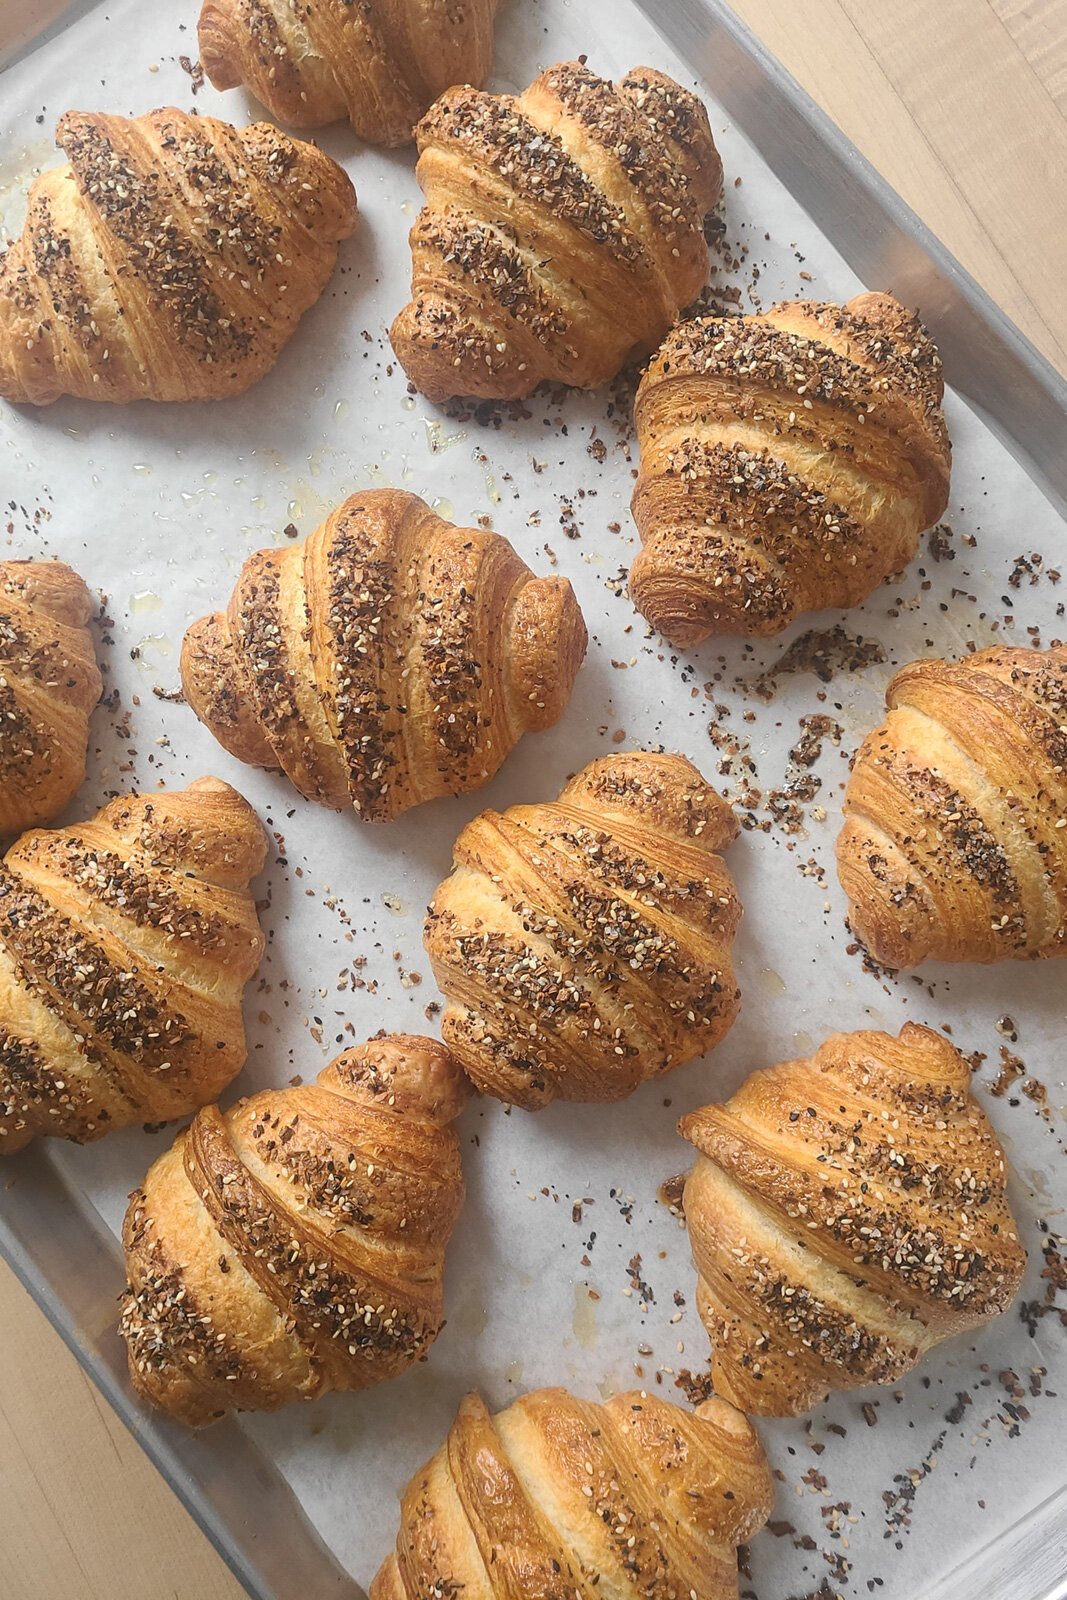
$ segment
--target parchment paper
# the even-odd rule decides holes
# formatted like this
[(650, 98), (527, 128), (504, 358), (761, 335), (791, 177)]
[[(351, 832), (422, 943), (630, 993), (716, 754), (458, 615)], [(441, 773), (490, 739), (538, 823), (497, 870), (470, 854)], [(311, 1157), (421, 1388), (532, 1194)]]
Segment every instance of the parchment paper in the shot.
[[(436, 1031), (423, 1009), (437, 998), (421, 946), (421, 916), (462, 825), (481, 808), (554, 795), (570, 771), (619, 744), (680, 749), (741, 806), (751, 824), (728, 854), (746, 909), (738, 945), (743, 1015), (720, 1050), (614, 1108), (558, 1106), (535, 1117), (478, 1101), (462, 1119), (469, 1198), (448, 1260), (448, 1324), (424, 1366), (375, 1392), (246, 1420), (340, 1560), (366, 1584), (394, 1538), (396, 1492), (440, 1442), (461, 1394), (476, 1386), (496, 1408), (526, 1388), (561, 1382), (590, 1397), (643, 1383), (685, 1403), (675, 1377), (707, 1365), (685, 1234), (656, 1197), (659, 1183), (689, 1164), (674, 1125), (680, 1112), (730, 1092), (749, 1069), (811, 1050), (830, 1029), (926, 1021), (987, 1058), (977, 1084), (1015, 1165), (1014, 1200), (1032, 1260), (1024, 1299), (1044, 1297), (1042, 1242), (1062, 1226), (1064, 1184), (1064, 964), (949, 970), (886, 981), (852, 952), (831, 858), (848, 755), (879, 715), (891, 670), (911, 657), (1066, 633), (1051, 571), (1064, 555), (1062, 524), (1026, 476), (965, 406), (948, 400), (956, 455), (948, 532), (856, 613), (807, 618), (766, 646), (717, 641), (684, 655), (649, 637), (618, 582), (634, 553), (627, 390), (534, 398), (525, 417), (455, 420), (411, 395), (383, 335), (408, 292), (407, 231), (420, 203), (411, 153), (377, 154), (335, 128), (321, 142), (353, 175), (363, 216), (331, 286), (269, 377), (238, 401), (190, 407), (58, 405), (43, 412), (0, 407), (4, 551), (17, 556), (62, 555), (107, 596), (103, 654), (113, 701), (95, 715), (91, 777), (69, 813), (86, 816), (111, 792), (220, 774), (251, 799), (278, 839), (263, 885), (268, 956), (248, 995), (249, 1063), (228, 1096), (315, 1073), (340, 1047), (384, 1027)], [(526, 741), (482, 794), (433, 804), (377, 830), (306, 804), (282, 779), (240, 766), (216, 745), (187, 708), (154, 697), (176, 687), (180, 637), (191, 619), (225, 602), (244, 555), (296, 528), (303, 537), (343, 496), (366, 485), (406, 486), (461, 523), (487, 516), (537, 570), (564, 572), (575, 584), (593, 639), (569, 712), (554, 731)], [(806, 1421), (760, 1425), (780, 1480), (775, 1529), (756, 1540), (743, 1590), (769, 1600), (811, 1592), (910, 1597), (1060, 1485), (1067, 1394), (1064, 1330), (1054, 1314), (1028, 1329), (1015, 1309), (977, 1338), (942, 1347), (901, 1387), (839, 1397)], [(110, 0), (0, 79), (0, 219), (16, 231), (30, 176), (55, 159), (51, 128), (67, 107), (136, 113), (170, 102), (244, 122), (260, 114), (250, 100), (194, 87), (178, 58), (195, 56), (195, 7)], [(804, 293), (842, 299), (861, 286), (714, 106), (711, 115), (726, 167), (725, 239), (740, 264), (719, 276), (747, 308)], [(691, 77), (627, 3), (513, 0), (501, 17), (494, 88), (521, 89), (542, 65), (584, 52), (609, 76), (642, 62)], [(56, 1143), (52, 1156), (117, 1229), (128, 1192), (171, 1135), (126, 1131), (84, 1151)], [(884, 658), (824, 682), (809, 671), (766, 677), (797, 635), (840, 625)], [(779, 820), (802, 716), (835, 718), (841, 744), (825, 740), (799, 834)], [(1048, 1099), (990, 1095), (1003, 1047), (1017, 1053)]]

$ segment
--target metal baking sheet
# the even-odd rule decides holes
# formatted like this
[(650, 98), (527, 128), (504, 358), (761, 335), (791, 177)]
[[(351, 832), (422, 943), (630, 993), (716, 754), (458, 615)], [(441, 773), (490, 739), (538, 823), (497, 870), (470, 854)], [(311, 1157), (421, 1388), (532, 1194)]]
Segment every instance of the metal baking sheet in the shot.
[[(716, 289), (743, 310), (802, 293), (842, 299), (863, 285), (891, 288), (921, 306), (946, 351), (956, 463), (947, 529), (859, 611), (804, 619), (776, 642), (715, 641), (684, 655), (649, 637), (621, 590), (635, 538), (627, 507), (635, 462), (626, 381), (599, 395), (540, 394), (524, 407), (439, 411), (409, 392), (384, 335), (408, 285), (407, 231), (420, 203), (409, 153), (372, 153), (338, 127), (320, 141), (353, 175), (364, 217), (332, 285), (270, 376), (243, 398), (215, 406), (117, 409), (64, 401), (44, 412), (0, 410), (6, 545), (12, 555), (60, 554), (107, 596), (100, 646), (112, 698), (96, 715), (90, 776), (70, 815), (86, 814), (117, 788), (174, 785), (213, 770), (247, 794), (278, 838), (260, 893), (271, 944), (248, 998), (250, 1061), (229, 1095), (314, 1073), (343, 1044), (385, 1026), (434, 1031), (434, 990), (420, 942), (421, 915), (462, 825), (482, 807), (553, 795), (571, 770), (620, 743), (682, 749), (739, 806), (747, 827), (728, 855), (747, 911), (738, 943), (743, 1015), (721, 1049), (616, 1108), (554, 1108), (534, 1118), (479, 1101), (462, 1120), (469, 1198), (448, 1261), (448, 1324), (426, 1363), (392, 1386), (187, 1435), (143, 1410), (130, 1395), (113, 1317), (122, 1279), (115, 1235), (126, 1195), (170, 1135), (123, 1131), (89, 1150), (41, 1144), (4, 1165), (0, 1245), (254, 1597), (361, 1594), (393, 1537), (396, 1491), (439, 1442), (463, 1391), (477, 1385), (495, 1407), (527, 1387), (562, 1381), (591, 1396), (643, 1382), (685, 1402), (675, 1383), (706, 1365), (685, 1235), (655, 1197), (661, 1181), (687, 1164), (673, 1124), (683, 1110), (729, 1092), (752, 1067), (812, 1048), (834, 1026), (947, 1025), (961, 1049), (983, 1053), (976, 1084), (1008, 1147), (1031, 1269), (1018, 1308), (976, 1338), (944, 1346), (904, 1385), (837, 1398), (807, 1420), (760, 1424), (780, 1481), (773, 1528), (753, 1542), (741, 1591), (763, 1600), (805, 1595), (970, 1596), (1055, 1600), (1067, 1572), (1063, 1455), (1067, 1360), (1050, 1244), (1064, 1228), (1064, 983), (1057, 963), (886, 979), (851, 950), (831, 861), (848, 755), (876, 719), (892, 667), (916, 655), (1062, 635), (1063, 522), (1048, 495), (1062, 493), (1067, 423), (1062, 384), (726, 13), (690, 0), (613, 6), (609, 41), (596, 0), (513, 0), (502, 13), (493, 87), (518, 90), (546, 63), (584, 52), (608, 75), (647, 61), (704, 90), (728, 175)], [(535, 567), (572, 578), (593, 639), (570, 710), (557, 729), (523, 744), (483, 795), (436, 803), (379, 830), (309, 807), (279, 779), (235, 764), (169, 693), (186, 623), (224, 601), (248, 551), (311, 528), (346, 493), (375, 484), (409, 487), (461, 522), (487, 517)], [(79, 3), (70, 22), (4, 71), (0, 141), (0, 223), (16, 231), (32, 173), (56, 159), (50, 130), (68, 106), (138, 112), (169, 101), (242, 122), (258, 113), (241, 95), (194, 91), (195, 11)], [(813, 717), (830, 718), (808, 792), (790, 755)], [(814, 628), (819, 649), (786, 651)]]

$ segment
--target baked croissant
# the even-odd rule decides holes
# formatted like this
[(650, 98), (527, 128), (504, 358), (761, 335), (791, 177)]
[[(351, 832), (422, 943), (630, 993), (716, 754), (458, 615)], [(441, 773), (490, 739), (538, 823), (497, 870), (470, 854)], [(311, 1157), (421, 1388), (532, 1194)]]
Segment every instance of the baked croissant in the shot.
[(491, 532), (453, 527), (412, 494), (389, 490), (353, 495), (303, 544), (260, 551), (246, 560), (227, 612), (204, 617), (188, 630), (180, 657), (184, 693), (192, 708), (231, 754), (256, 766), (280, 767), (307, 798), (339, 809), (351, 804), (366, 821), (385, 821), (424, 801), (476, 789), (493, 776), (524, 732), (548, 728), (561, 717), (586, 648), (586, 629), (570, 585), (562, 578), (536, 579), (504, 538)]
[(604, 1405), (581, 1401), (562, 1389), (542, 1389), (525, 1395), (494, 1417), (476, 1394), (464, 1399), (443, 1448), (414, 1476), (403, 1495), (398, 1542), (371, 1585), (371, 1600), (426, 1600), (430, 1597), (460, 1597), (464, 1600), (609, 1600), (643, 1597), (736, 1600), (738, 1590), (737, 1547), (764, 1525), (773, 1504), (773, 1483), (766, 1458), (749, 1420), (718, 1398), (707, 1400), (694, 1415), (641, 1391), (614, 1396)]
[(293, 141), (265, 123), (238, 131), (223, 122), (169, 108), (131, 119), (115, 115), (68, 112), (59, 121), (55, 137), (69, 160), (33, 181), (24, 232), (0, 259), (0, 397), (45, 406), (63, 395), (117, 402), (219, 399), (241, 393), (270, 369), (305, 311), (317, 301), (333, 271), (339, 242), (355, 228), (355, 196), (345, 172), (313, 146)]
[(650, 68), (635, 68), (615, 87), (576, 61), (548, 68), (518, 99), (456, 87), (441, 97), (416, 128), (420, 157), (416, 173), (427, 202), (411, 233), (413, 268), (412, 299), (391, 326), (392, 346), (413, 384), (435, 402), (456, 394), (503, 399), (526, 397), (543, 379), (590, 389), (613, 378), (634, 353), (652, 349), (706, 281), (709, 263), (703, 225), (722, 195), (722, 169), (703, 104), (675, 82)]
[(779, 632), (802, 611), (854, 606), (915, 556), (920, 535), (944, 513), (948, 497), (950, 446), (941, 410), (942, 372), (937, 350), (917, 318), (887, 294), (863, 294), (842, 307), (808, 301), (777, 305), (764, 315), (703, 318), (680, 325), (669, 335), (640, 384), (635, 407), (642, 468), (633, 495), (633, 512), (643, 544), (629, 576), (632, 601), (653, 627), (678, 646), (692, 645), (714, 633), (766, 636)]
[(479, 1090), (534, 1111), (554, 1100), (608, 1103), (714, 1047), (730, 1029), (741, 1003), (732, 967), (732, 946), (741, 911), (731, 878), (717, 854), (739, 831), (733, 812), (684, 757), (636, 752), (597, 759), (571, 780), (555, 802), (485, 811), (463, 830), (454, 848), (454, 871), (438, 888), (429, 911), (424, 938), (438, 986), (448, 999), (441, 1030), (452, 1052)]
[(716, 1391), (749, 1412), (777, 1415), (801, 1414), (832, 1391), (899, 1380), (939, 1341), (983, 1323), (1009, 1306), (1020, 1286), (1026, 1259), (1006, 1197), (1006, 1163), (994, 1131), (972, 1094), (966, 1060), (942, 1035), (909, 1022), (898, 1038), (872, 1031), (832, 1035), (809, 1060), (793, 1060), (752, 1074), (725, 1105), (705, 1107), (682, 1118), (679, 1130), (700, 1152), (684, 1190), (684, 1209), (698, 1275), (698, 1307), (712, 1342), (712, 1372)]
[(838, 874), (848, 896), (850, 925), (878, 961), (897, 969), (928, 960), (990, 962), (1005, 958), (1067, 956), (1067, 646), (1044, 651), (997, 646), (953, 662), (920, 659), (897, 673), (886, 691), (888, 718), (863, 741), (844, 798), (845, 821), (837, 845)]
[(10, 834), (54, 817), (69, 801), (85, 777), (90, 714), (100, 697), (102, 683), (88, 626), (94, 605), (84, 581), (66, 564), (49, 561), (0, 561), (0, 834)]
[(86, 1143), (127, 1124), (174, 1120), (217, 1096), (242, 1067), (246, 1051), (241, 1009), (242, 989), (258, 966), (265, 945), (248, 885), (266, 859), (266, 836), (253, 810), (235, 791), (214, 778), (201, 778), (184, 790), (112, 800), (89, 822), (54, 831), (31, 831), (17, 840), (0, 863), (0, 1154), (11, 1154), (37, 1135), (57, 1135)]
[(233, 1409), (268, 1411), (334, 1390), (358, 1390), (399, 1375), (423, 1355), (441, 1328), (444, 1251), (465, 1197), (458, 1140), (449, 1125), (468, 1095), (464, 1079), (440, 1043), (398, 1034), (346, 1051), (320, 1072), (315, 1084), (260, 1092), (224, 1113), (215, 1105), (202, 1109), (132, 1195), (123, 1230), (129, 1284), (120, 1313), (133, 1383), (142, 1395), (188, 1426), (204, 1426)]
[(318, 0), (315, 5), (295, 6), (292, 0), (204, 0), (198, 27), (201, 64), (213, 86), (224, 91), (245, 83), (277, 119), (298, 127), (316, 127), (347, 117), (362, 140), (389, 147), (411, 143), (415, 121), (443, 91), (457, 83), (481, 84), (491, 66), (494, 18), (500, 0), (361, 0)]

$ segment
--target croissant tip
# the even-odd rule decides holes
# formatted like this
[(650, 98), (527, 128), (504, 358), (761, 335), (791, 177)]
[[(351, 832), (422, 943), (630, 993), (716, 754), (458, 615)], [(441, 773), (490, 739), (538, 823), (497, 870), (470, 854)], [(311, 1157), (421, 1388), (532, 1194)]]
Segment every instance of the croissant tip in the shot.
[(714, 1424), (719, 1431), (730, 1436), (737, 1442), (751, 1445), (758, 1444), (758, 1435), (746, 1412), (733, 1402), (716, 1392), (710, 1395), (695, 1407), (694, 1414), (702, 1421)]
[(384, 1095), (389, 1105), (400, 1112), (415, 1110), (440, 1125), (448, 1125), (460, 1115), (473, 1091), (457, 1060), (442, 1041), (425, 1036), (382, 1033), (364, 1044), (344, 1051), (321, 1071), (319, 1081), (329, 1083), (337, 1078), (347, 1088), (370, 1093), (373, 1101), (380, 1104)]
[(193, 780), (188, 784), (186, 792), (193, 792), (237, 795), (237, 791), (222, 779), (209, 774), (201, 776)]

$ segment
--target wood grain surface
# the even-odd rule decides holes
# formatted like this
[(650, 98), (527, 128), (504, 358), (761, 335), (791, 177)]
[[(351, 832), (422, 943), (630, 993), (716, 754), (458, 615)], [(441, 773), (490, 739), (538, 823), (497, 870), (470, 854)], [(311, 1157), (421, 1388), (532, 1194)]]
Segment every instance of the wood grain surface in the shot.
[(1047, 357), (1067, 375), (1067, 301), (1062, 292), (1067, 223), (1067, 0), (824, 0), (731, 0), (731, 4)]
[[(1067, 299), (1061, 282), (1067, 232), (1067, 0), (851, 0), (733, 0), (735, 8), (1048, 357), (1067, 374)], [(0, 1523), (4, 1531), (0, 1600), (239, 1600), (243, 1592), (5, 1267), (0, 1267)]]

